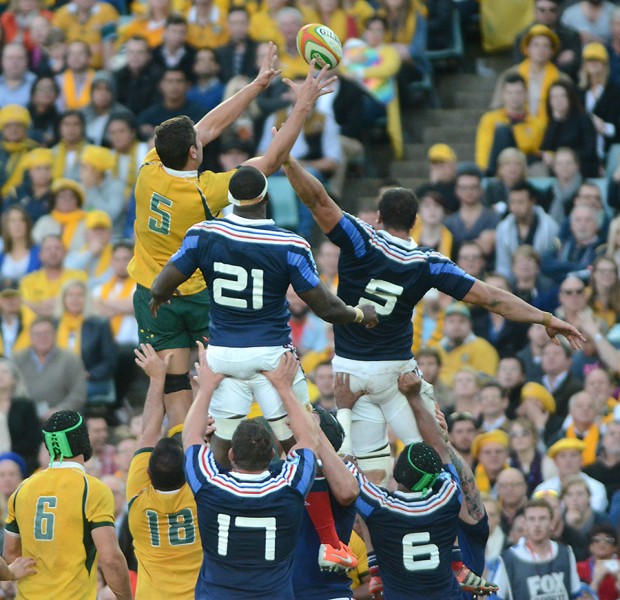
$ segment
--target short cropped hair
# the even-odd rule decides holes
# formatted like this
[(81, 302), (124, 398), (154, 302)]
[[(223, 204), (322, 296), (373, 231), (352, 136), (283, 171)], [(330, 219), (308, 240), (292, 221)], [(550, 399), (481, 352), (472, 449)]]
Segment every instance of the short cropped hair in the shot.
[(232, 196), (238, 200), (249, 200), (259, 197), (265, 186), (265, 177), (261, 171), (251, 166), (241, 166), (236, 171), (230, 180), (229, 185), (229, 189)]
[(254, 419), (250, 419), (241, 422), (234, 433), (230, 444), (234, 454), (234, 464), (241, 469), (249, 471), (260, 471), (267, 468), (273, 456), (273, 447), (271, 434), (267, 430), (262, 423)]
[(392, 188), (385, 191), (379, 200), (378, 207), (384, 226), (398, 230), (407, 232), (412, 228), (417, 216), (419, 204), (419, 200), (412, 190), (400, 187), (401, 188)]
[(197, 145), (195, 124), (186, 114), (166, 120), (155, 128), (155, 147), (158, 155), (164, 165), (169, 168), (177, 170), (182, 170), (186, 165), (190, 148)]
[(152, 453), (149, 459), (149, 473), (151, 481), (155, 489), (162, 491), (173, 491), (181, 488), (186, 481), (184, 473), (184, 456), (183, 449), (177, 440), (173, 438), (166, 437), (159, 440)]

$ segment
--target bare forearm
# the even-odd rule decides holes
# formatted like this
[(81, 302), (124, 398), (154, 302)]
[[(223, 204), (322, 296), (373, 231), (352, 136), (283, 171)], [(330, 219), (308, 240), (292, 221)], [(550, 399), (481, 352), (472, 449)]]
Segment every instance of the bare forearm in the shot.
[(208, 113), (200, 120), (196, 126), (199, 138), (204, 146), (216, 138), (245, 111), (248, 106), (261, 92), (264, 88), (260, 83), (253, 81), (247, 85), (227, 100), (220, 104)]
[(322, 464), (323, 471), (326, 477), (331, 493), (339, 504), (343, 506), (347, 506), (353, 503), (359, 494), (359, 486), (356, 479), (339, 456), (338, 456), (323, 432), (319, 429), (319, 453)]
[(476, 485), (473, 473), (470, 467), (455, 449), (450, 445), (448, 445), (451, 460), (460, 479), (462, 492), (467, 512), (472, 519), (477, 523), (484, 517), (485, 511), (480, 493)]
[(612, 346), (604, 336), (603, 334), (599, 333), (594, 336), (594, 341), (600, 357), (607, 366), (615, 372), (620, 371), (620, 354), (617, 349)]
[(214, 389), (200, 387), (188, 412), (184, 425), (182, 436), (184, 448), (197, 444), (202, 444), (208, 424), (208, 413), (210, 404)]
[(142, 442), (146, 445), (153, 445), (159, 440), (164, 416), (164, 401), (163, 403), (164, 394), (165, 376), (161, 377), (151, 378), (145, 401), (142, 420)]
[(312, 210), (319, 204), (321, 199), (325, 193), (324, 187), (317, 178), (305, 170), (298, 161), (291, 159), (288, 163), (284, 165), (285, 171), (292, 187), (305, 206)]
[(101, 566), (106, 583), (118, 600), (132, 600), (131, 589), (128, 574), (128, 568), (124, 557), (119, 549), (118, 555), (111, 561), (102, 565)]
[(315, 452), (319, 443), (317, 431), (318, 427), (314, 421), (310, 413), (302, 406), (290, 387), (285, 388), (277, 388), (278, 393), (287, 412), (289, 425), (297, 442), (297, 446), (309, 448)]
[(0, 581), (10, 581), (14, 579), (13, 573), (6, 562), (0, 557)]
[(450, 460), (450, 454), (448, 450), (448, 446), (444, 439), (444, 435), (435, 417), (426, 407), (419, 395), (407, 395), (407, 400), (414, 414), (419, 431), (424, 441), (435, 449), (439, 454), (444, 464)]
[[(514, 295), (502, 289), (489, 286), (491, 289), (488, 295), (480, 305), (484, 308), (490, 311), (500, 315), (512, 321), (518, 322), (535, 323), (543, 323), (544, 314), (542, 310), (536, 308)], [(467, 295), (464, 299), (467, 301)]]

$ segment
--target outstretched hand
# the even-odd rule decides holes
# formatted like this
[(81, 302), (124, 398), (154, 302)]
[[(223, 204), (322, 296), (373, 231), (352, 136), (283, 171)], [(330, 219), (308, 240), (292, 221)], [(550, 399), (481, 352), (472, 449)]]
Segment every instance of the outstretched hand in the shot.
[(135, 348), (134, 351), (136, 364), (152, 379), (161, 378), (165, 378), (169, 361), (172, 355), (168, 354), (162, 360), (151, 345), (147, 343), (148, 344), (140, 344), (140, 348)]
[(268, 371), (263, 371), (262, 373), (276, 389), (288, 389), (292, 387), (294, 381), (299, 368), (299, 363), (298, 359), (294, 353), (287, 351), (282, 356), (278, 365), (274, 370)]
[(212, 371), (209, 366), (207, 361), (205, 347), (201, 341), (197, 341), (198, 353), (198, 362), (194, 363), (196, 374), (193, 378), (194, 381), (200, 388), (205, 389), (215, 390), (223, 379), (225, 378), (225, 375)]
[(563, 335), (567, 340), (570, 346), (573, 350), (577, 350), (581, 348), (585, 338), (576, 327), (554, 316), (552, 316), (546, 329), (547, 334), (556, 345), (560, 345), (560, 342), (556, 335)]
[(350, 387), (350, 375), (347, 373), (336, 373), (334, 377), (334, 396), (337, 408), (340, 409), (352, 409), (361, 396), (367, 394), (366, 390), (362, 390), (355, 392), (352, 391)]
[(259, 71), (255, 79), (256, 82), (266, 89), (274, 78), (281, 74), (281, 70), (276, 69), (278, 60), (277, 49), (273, 42), (270, 42), (266, 53), (261, 63)]
[(328, 75), (329, 68), (325, 65), (315, 77), (315, 61), (312, 60), (305, 80), (301, 82), (294, 82), (287, 78), (283, 79), (283, 83), (287, 85), (295, 97), (295, 104), (303, 105), (305, 104), (307, 108), (311, 108), (319, 97), (334, 91), (330, 86), (337, 80), (337, 76), (333, 75)]

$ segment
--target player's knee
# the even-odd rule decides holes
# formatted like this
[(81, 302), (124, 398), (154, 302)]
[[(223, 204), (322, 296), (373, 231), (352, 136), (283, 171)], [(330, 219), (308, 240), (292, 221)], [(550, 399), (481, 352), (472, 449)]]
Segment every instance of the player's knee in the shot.
[(356, 455), (359, 468), (364, 472), (371, 471), (382, 471), (384, 474), (381, 483), (382, 487), (386, 485), (393, 471), (393, 461), (390, 450), (389, 444), (379, 449), (360, 455)]
[(164, 387), (164, 393), (169, 394), (185, 390), (191, 390), (191, 383), (189, 377), (189, 372), (186, 372), (182, 374), (166, 374), (165, 382)]
[(287, 423), (287, 416), (286, 415), (273, 420), (269, 420), (269, 424), (277, 440), (281, 442), (289, 439), (293, 436), (293, 432)]
[(214, 423), (216, 430), (216, 434), (219, 438), (230, 442), (239, 424), (243, 421), (245, 417), (240, 417), (236, 418), (214, 418)]

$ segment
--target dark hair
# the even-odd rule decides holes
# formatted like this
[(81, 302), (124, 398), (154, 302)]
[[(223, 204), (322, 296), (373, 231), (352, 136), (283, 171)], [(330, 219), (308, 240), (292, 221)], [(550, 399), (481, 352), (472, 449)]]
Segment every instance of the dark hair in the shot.
[(259, 197), (265, 186), (265, 177), (261, 171), (251, 166), (240, 166), (236, 171), (230, 180), (229, 185), (229, 190), (233, 197), (239, 200), (249, 200)]
[(314, 407), (314, 409), (319, 415), (320, 419), (319, 424), (321, 429), (336, 452), (340, 449), (345, 437), (345, 431), (341, 424), (333, 414), (319, 406)]
[(127, 111), (117, 111), (119, 112), (114, 112), (110, 115), (106, 129), (107, 130), (110, 126), (113, 121), (120, 121), (124, 123), (135, 133), (138, 127), (136, 118), (133, 114)]
[(232, 6), (228, 12), (227, 16), (229, 16), (234, 13), (236, 12), (240, 12), (244, 13), (249, 19), (249, 14), (247, 9), (243, 6)]
[(122, 248), (129, 250), (133, 252), (135, 248), (135, 244), (131, 240), (127, 239), (121, 239), (114, 243), (112, 247), (112, 251), (115, 252), (117, 249)]
[(480, 385), (479, 392), (482, 392), (484, 389), (491, 388), (499, 389), (501, 398), (505, 398), (507, 395), (505, 388), (497, 381), (493, 379), (486, 380)]
[(388, 24), (387, 19), (379, 14), (376, 13), (368, 17), (364, 23), (364, 29), (368, 29), (369, 26), (374, 22), (378, 21), (382, 23), (386, 31), (388, 30)]
[(459, 422), (471, 422), (474, 426), (475, 429), (477, 429), (476, 424), (476, 420), (472, 414), (468, 412), (454, 412), (447, 417), (448, 432), (451, 433), (455, 424)]
[[(67, 432), (66, 435), (71, 451), (71, 456), (65, 456), (65, 458), (69, 458), (83, 455), (86, 462), (92, 457), (92, 449), (85, 420), (83, 419), (79, 427)], [(51, 433), (64, 431), (73, 427), (80, 421), (81, 415), (75, 411), (63, 410), (55, 413), (47, 420), (43, 426), (43, 431)], [(62, 458), (60, 453), (50, 457), (53, 459)]]
[(402, 231), (408, 231), (412, 228), (417, 216), (419, 204), (419, 200), (412, 190), (400, 187), (386, 190), (382, 195), (378, 204), (378, 208), (383, 224), (387, 227)]
[(403, 450), (398, 458), (394, 468), (393, 477), (398, 483), (411, 490), (420, 482), (425, 475), (437, 475), (442, 472), (443, 468), (442, 460), (436, 450), (429, 445), (423, 442), (417, 442), (406, 446)]
[(183, 116), (174, 117), (165, 121), (155, 128), (155, 148), (162, 162), (166, 167), (178, 170), (183, 169), (187, 162), (190, 148), (197, 145), (195, 124), (189, 117), (182, 115)]
[(73, 110), (68, 110), (64, 112), (59, 116), (58, 121), (58, 126), (60, 126), (65, 119), (69, 117), (74, 116), (78, 117), (83, 128), (85, 128), (85, 123), (86, 125), (84, 114), (79, 110), (71, 109)]
[(525, 364), (523, 360), (518, 356), (513, 354), (509, 354), (504, 356), (500, 358), (500, 362), (503, 360), (513, 360), (517, 362), (521, 371), (522, 374), (525, 374), (526, 370)]
[(2, 215), (2, 221), (1, 236), (4, 243), (3, 253), (8, 253), (12, 251), (13, 247), (13, 241), (8, 232), (8, 217), (11, 211), (15, 211), (19, 212), (24, 220), (26, 227), (26, 231), (25, 236), (27, 248), (32, 248), (34, 244), (32, 237), (32, 219), (29, 213), (19, 204), (9, 205)]
[(518, 73), (511, 73), (506, 76), (503, 81), (503, 85), (511, 84), (520, 83), (527, 89), (527, 83), (525, 79)]
[(416, 354), (416, 358), (418, 359), (421, 357), (431, 357), (435, 359), (440, 367), (442, 366), (442, 361), (440, 352), (436, 348), (425, 346), (419, 350)]
[(567, 95), (569, 105), (568, 108), (568, 116), (583, 113), (584, 111), (576, 90), (573, 84), (569, 81), (557, 80), (550, 86), (546, 101), (546, 107), (547, 113), (550, 117), (552, 116), (551, 101), (551, 90), (555, 87), (560, 87), (564, 89)]
[(513, 185), (510, 188), (509, 192), (517, 192), (526, 191), (530, 199), (536, 202), (537, 198), (537, 194), (536, 189), (531, 183), (526, 180), (521, 180), (523, 181), (518, 181)]
[(149, 52), (150, 52), (150, 48), (148, 40), (143, 36), (141, 35), (135, 34), (130, 37), (127, 41), (127, 42), (131, 41), (135, 41), (145, 43)]
[(172, 25), (183, 25), (187, 26), (187, 20), (182, 16), (178, 14), (174, 13), (169, 15), (166, 19), (165, 24), (165, 28)]
[(271, 435), (259, 420), (250, 419), (241, 422), (235, 431), (230, 444), (234, 454), (234, 462), (236, 466), (244, 470), (251, 471), (261, 471), (267, 468), (274, 454)]
[(53, 76), (49, 75), (39, 75), (34, 81), (31, 87), (30, 96), (32, 97), (36, 87), (40, 82), (44, 80), (48, 80), (52, 81), (56, 96), (58, 97), (61, 91), (59, 86), (56, 80)]
[(600, 523), (592, 526), (589, 532), (588, 537), (590, 543), (592, 543), (592, 539), (596, 536), (602, 534), (606, 535), (613, 538), (614, 544), (618, 544), (618, 534), (615, 528), (611, 524), (607, 523)]
[(474, 164), (466, 164), (458, 168), (456, 179), (457, 181), (461, 176), (475, 177), (481, 182), (483, 178), (483, 174), (481, 170)]
[(186, 480), (184, 473), (184, 455), (182, 447), (176, 439), (167, 437), (159, 440), (152, 453), (149, 459), (149, 464), (148, 468), (151, 481), (155, 489), (162, 491), (169, 491), (176, 490), (182, 487)]
[(430, 188), (423, 191), (425, 192), (419, 194), (419, 201), (427, 197), (432, 199), (435, 203), (439, 205), (447, 212), (447, 202), (444, 194), (434, 189)]

